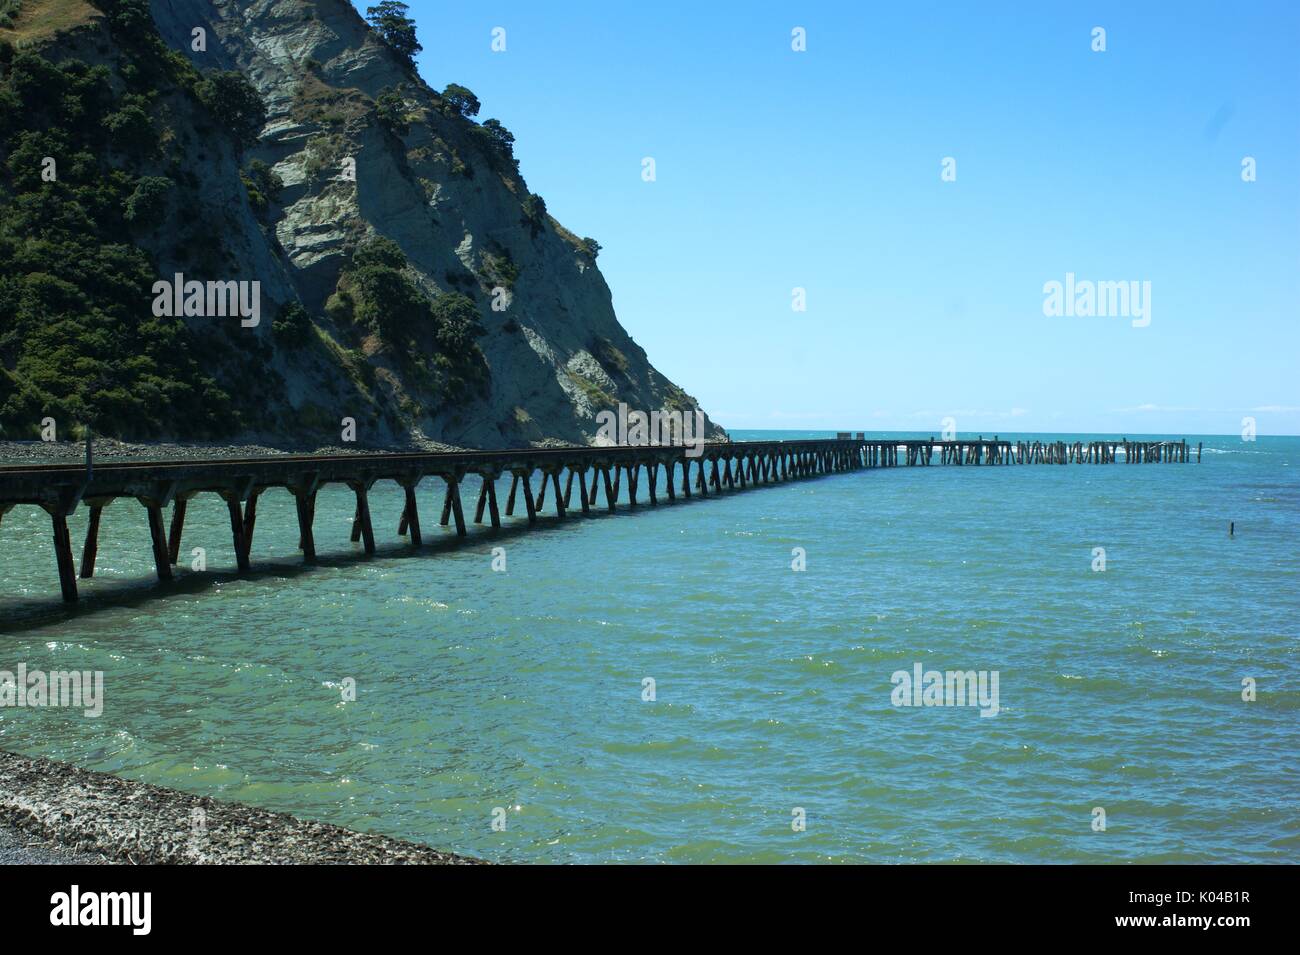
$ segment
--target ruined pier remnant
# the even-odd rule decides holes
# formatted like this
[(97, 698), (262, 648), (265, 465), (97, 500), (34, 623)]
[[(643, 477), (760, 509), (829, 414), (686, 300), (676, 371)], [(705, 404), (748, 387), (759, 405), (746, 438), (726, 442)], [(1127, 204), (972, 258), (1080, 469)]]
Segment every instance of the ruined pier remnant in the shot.
[[(316, 562), (314, 524), (316, 493), (324, 484), (346, 484), (356, 499), (351, 539), (372, 555), (377, 547), (368, 493), (377, 481), (395, 481), (405, 493), (397, 530), (416, 549), (423, 544), (416, 491), (426, 482), (442, 492), (440, 525), (454, 524), (458, 537), (469, 533), (460, 489), (467, 478), (480, 478), (472, 522), (501, 528), (495, 484), (505, 473), (512, 475), (505, 516), (512, 516), (521, 495), (529, 524), (536, 523), (549, 499), (558, 520), (574, 514), (573, 489), (577, 477), (577, 512), (588, 516), (604, 495), (605, 511), (615, 512), (626, 477), (628, 507), (636, 507), (643, 487), (649, 507), (659, 507), (661, 485), (670, 504), (678, 501), (676, 472), (680, 468), (682, 498), (720, 493), (862, 469), (929, 465), (1102, 464), (1123, 460), (1129, 464), (1187, 462), (1191, 455), (1186, 441), (1133, 442), (1126, 439), (1065, 442), (990, 440), (870, 439), (842, 431), (833, 439), (721, 442), (692, 446), (614, 446), (427, 453), (388, 453), (337, 455), (290, 455), (256, 458), (34, 466), (0, 467), (0, 518), (16, 505), (39, 505), (51, 516), (58, 576), (64, 601), (76, 601), (78, 572), (67, 519), (82, 503), (91, 509), (79, 569), (81, 579), (93, 578), (102, 510), (117, 499), (134, 499), (144, 506), (157, 577), (169, 581), (179, 556), (188, 502), (199, 493), (218, 494), (227, 504), (238, 571), (248, 573), (259, 496), (278, 488), (295, 496), (300, 550), (307, 564)], [(534, 495), (534, 474), (542, 477)], [(169, 527), (163, 510), (172, 508)]]

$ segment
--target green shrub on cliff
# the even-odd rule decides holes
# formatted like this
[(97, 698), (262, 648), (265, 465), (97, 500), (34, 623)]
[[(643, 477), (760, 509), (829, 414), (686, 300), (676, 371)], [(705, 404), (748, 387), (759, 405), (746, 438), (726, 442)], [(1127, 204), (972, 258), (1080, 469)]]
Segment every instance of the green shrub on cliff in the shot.
[(241, 144), (250, 145), (255, 142), (267, 119), (267, 109), (259, 93), (241, 73), (231, 71), (214, 73), (204, 76), (194, 87), (195, 94), (224, 128), (230, 130)]
[(400, 91), (394, 88), (385, 88), (375, 99), (375, 116), (380, 125), (395, 135), (404, 136), (409, 133), (409, 124), (406, 114), (405, 101)]
[(283, 179), (264, 161), (255, 159), (241, 175), (241, 179), (246, 189), (251, 204), (257, 212), (263, 213), (271, 202), (277, 202), (284, 187)]
[(0, 27), (11, 27), (20, 12), (22, 8), (22, 0), (0, 0)]
[(273, 323), (273, 331), (278, 342), (285, 345), (297, 347), (310, 342), (313, 325), (309, 314), (299, 302), (293, 301), (284, 306)]
[(432, 302), (408, 275), (408, 262), (400, 247), (390, 239), (376, 236), (359, 246), (354, 252), (326, 311), (336, 321), (348, 318), (363, 330), (391, 345), (403, 366), (422, 380), (430, 378), (427, 363), (422, 356), (431, 355), (435, 371), (427, 384), (435, 393), (425, 396), (434, 407), (485, 392), (490, 378), (486, 360), (475, 339), (484, 334), (477, 305), (466, 295), (456, 292), (440, 294)]
[(160, 225), (166, 214), (168, 197), (173, 187), (172, 181), (164, 177), (148, 176), (140, 179), (135, 190), (128, 199), (124, 213), (126, 220), (138, 226), (148, 228)]
[(409, 9), (408, 5), (397, 0), (383, 0), (379, 4), (367, 8), (366, 18), (385, 43), (410, 66), (414, 66), (414, 57), (423, 49), (417, 38), (415, 21), (407, 15)]
[(477, 115), (481, 107), (479, 100), (470, 90), (463, 86), (454, 83), (448, 85), (441, 95), (445, 110), (451, 115), (456, 115), (467, 119)]
[[(35, 436), (42, 416), (54, 416), (65, 435), (86, 424), (99, 433), (138, 439), (177, 433), (192, 437), (219, 437), (238, 430), (242, 423), (229, 396), (199, 361), (220, 350), (222, 344), (200, 343), (179, 318), (155, 318), (149, 305), (158, 270), (146, 252), (130, 242), (162, 220), (176, 183), (154, 173), (148, 157), (159, 149), (148, 93), (114, 89), (108, 69), (71, 60), (55, 65), (32, 51), (16, 51), (0, 69), (0, 104), (14, 108), (0, 110), (0, 353), (0, 426), (8, 436)], [(140, 13), (140, 5), (103, 3), (128, 24)]]

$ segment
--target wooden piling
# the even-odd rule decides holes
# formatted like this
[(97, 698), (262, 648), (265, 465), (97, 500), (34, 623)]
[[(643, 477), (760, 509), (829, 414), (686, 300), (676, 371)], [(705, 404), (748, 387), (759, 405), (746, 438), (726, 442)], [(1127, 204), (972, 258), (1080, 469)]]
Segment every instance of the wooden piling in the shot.
[(560, 519), (566, 518), (566, 503), (564, 497), (561, 493), (559, 474), (558, 469), (551, 472), (550, 476), (554, 493), (557, 514)]
[(516, 498), (516, 493), (520, 480), (520, 476), (516, 473), (512, 473), (512, 482), (508, 497), (506, 511), (506, 516), (513, 516)]
[(375, 544), (370, 511), (368, 503), (368, 488), (361, 483), (352, 485), (356, 498), (356, 511), (365, 554), (372, 556), (375, 552)]
[(404, 511), (405, 520), (410, 534), (410, 542), (413, 547), (422, 547), (422, 539), (419, 519), (415, 485), (413, 483), (404, 485), (405, 506)]
[(255, 493), (249, 496), (244, 511), (244, 534), (245, 548), (251, 552), (251, 550), (256, 522), (257, 504), (259, 494)]
[(313, 525), (314, 521), (315, 491), (308, 492), (301, 491), (294, 493), (296, 509), (300, 532), (299, 549), (303, 552), (304, 563), (313, 564), (317, 561), (314, 540)]
[(586, 469), (585, 466), (578, 470), (579, 491), (582, 513), (587, 516), (590, 512), (590, 508), (586, 478)]
[(468, 534), (462, 507), (461, 497), (459, 491), (459, 477), (453, 475), (448, 481), (448, 492), (450, 499), (456, 527), (456, 532), (459, 537), (464, 537)]
[(537, 516), (535, 502), (531, 486), (531, 471), (521, 476), (522, 487), (523, 489), (528, 521), (531, 525), (536, 522)]
[(155, 504), (146, 504), (147, 516), (156, 571), (159, 581), (168, 581), (172, 579), (171, 561), (169, 555), (167, 537), (165, 533), (161, 507)]
[(613, 488), (609, 472), (609, 466), (600, 468), (606, 500), (607, 508), (610, 513), (615, 512), (616, 493)]
[(491, 525), (493, 529), (500, 529), (501, 525), (495, 486), (496, 484), (495, 477), (488, 479), (488, 502)]
[(86, 579), (92, 578), (94, 573), (97, 551), (97, 542), (103, 506), (91, 506), (88, 526), (84, 543), (80, 571), (81, 578)]
[(71, 540), (65, 513), (51, 513), (56, 560), (63, 600), (68, 603), (74, 602), (78, 599), (75, 568), (71, 548)]
[(440, 526), (447, 526), (451, 520), (452, 502), (452, 485), (450, 479), (444, 478), (446, 482), (443, 505), (440, 516)]
[(246, 544), (244, 536), (244, 524), (241, 501), (233, 495), (226, 498), (238, 571), (246, 574), (250, 569), (249, 549)]
[[(173, 502), (173, 511), (168, 542), (168, 554), (170, 563), (174, 565), (178, 563), (179, 553), (187, 507), (187, 500), (178, 496)], [(92, 518), (96, 517), (92, 508)]]
[(350, 541), (355, 544), (361, 540), (361, 511), (359, 505), (354, 508), (354, 515), (351, 527), (350, 536)]

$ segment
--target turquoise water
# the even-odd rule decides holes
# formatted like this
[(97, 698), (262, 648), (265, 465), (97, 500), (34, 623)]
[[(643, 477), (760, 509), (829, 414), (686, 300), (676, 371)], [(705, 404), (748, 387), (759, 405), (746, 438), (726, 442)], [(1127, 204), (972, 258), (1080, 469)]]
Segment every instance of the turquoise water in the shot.
[[(396, 534), (400, 492), (380, 484), (371, 495), (380, 555), (366, 561), (348, 540), (353, 501), (345, 488), (321, 492), (315, 537), (326, 566), (299, 573), (292, 498), (274, 490), (260, 500), (251, 579), (235, 579), (227, 514), (215, 495), (192, 501), (182, 554), (203, 545), (210, 565), (155, 600), (144, 509), (122, 501), (104, 511), (98, 573), (75, 616), (30, 617), (33, 602), (51, 608), (59, 593), (46, 514), (19, 507), (0, 523), (0, 668), (104, 670), (105, 710), (97, 720), (66, 710), (0, 709), (0, 747), (503, 861), (772, 862), (802, 861), (1191, 862), (1293, 861), (1300, 846), (1300, 659), (1300, 438), (1206, 438), (1203, 464), (912, 468), (857, 472), (559, 525), (549, 515), (534, 533), (472, 534), (459, 548), (437, 524), (438, 482), (421, 485), (427, 553), (412, 558)], [(892, 673), (923, 668), (998, 671), (1001, 712), (988, 719), (971, 707), (894, 707)], [(507, 571), (493, 572), (491, 547), (505, 547)], [(1242, 678), (1257, 680), (1257, 701), (1242, 702)], [(794, 547), (806, 549), (807, 571), (790, 570)], [(1106, 572), (1093, 572), (1093, 547), (1106, 548)], [(355, 678), (357, 701), (343, 703), (340, 685)], [(1094, 806), (1106, 810), (1106, 831), (1092, 831)], [(791, 830), (794, 808), (806, 811), (806, 831)], [(656, 701), (641, 700), (645, 677), (655, 679)], [(504, 832), (491, 827), (495, 807), (506, 810)], [(72, 521), (78, 550), (86, 509)]]

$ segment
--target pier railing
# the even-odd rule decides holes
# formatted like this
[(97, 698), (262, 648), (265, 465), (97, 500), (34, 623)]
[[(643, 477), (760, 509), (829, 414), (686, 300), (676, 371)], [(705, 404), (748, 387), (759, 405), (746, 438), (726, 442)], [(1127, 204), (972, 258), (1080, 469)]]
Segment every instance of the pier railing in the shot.
[[(248, 572), (259, 497), (270, 489), (284, 489), (295, 497), (301, 552), (306, 563), (317, 561), (313, 528), (317, 490), (326, 484), (345, 484), (354, 492), (356, 503), (351, 539), (373, 555), (375, 536), (368, 491), (379, 481), (395, 481), (405, 492), (397, 533), (418, 548), (422, 542), (417, 490), (427, 477), (443, 481), (440, 525), (454, 522), (457, 535), (468, 534), (461, 486), (467, 478), (480, 478), (472, 520), (502, 527), (495, 482), (506, 474), (512, 477), (504, 514), (512, 516), (521, 498), (530, 525), (543, 512), (550, 487), (554, 515), (563, 520), (577, 508), (585, 516), (601, 502), (612, 513), (621, 499), (620, 482), (626, 476), (629, 507), (636, 507), (642, 487), (649, 506), (659, 506), (661, 486), (668, 502), (697, 493), (701, 496), (852, 470), (902, 466), (1114, 463), (1122, 452), (1127, 463), (1188, 462), (1191, 453), (1186, 441), (1013, 442), (999, 439), (876, 439), (839, 437), (828, 440), (713, 442), (695, 446), (610, 446), (429, 453), (362, 453), (339, 455), (284, 455), (260, 458), (111, 463), (0, 467), (0, 518), (16, 505), (38, 505), (51, 516), (59, 580), (64, 601), (76, 601), (78, 573), (67, 518), (83, 503), (90, 510), (78, 576), (93, 577), (102, 509), (119, 498), (134, 499), (144, 506), (158, 579), (169, 580), (178, 558), (188, 502), (200, 493), (218, 494), (227, 505), (238, 570)], [(164, 526), (164, 509), (171, 507), (170, 528)], [(542, 475), (535, 494), (534, 474)]]

